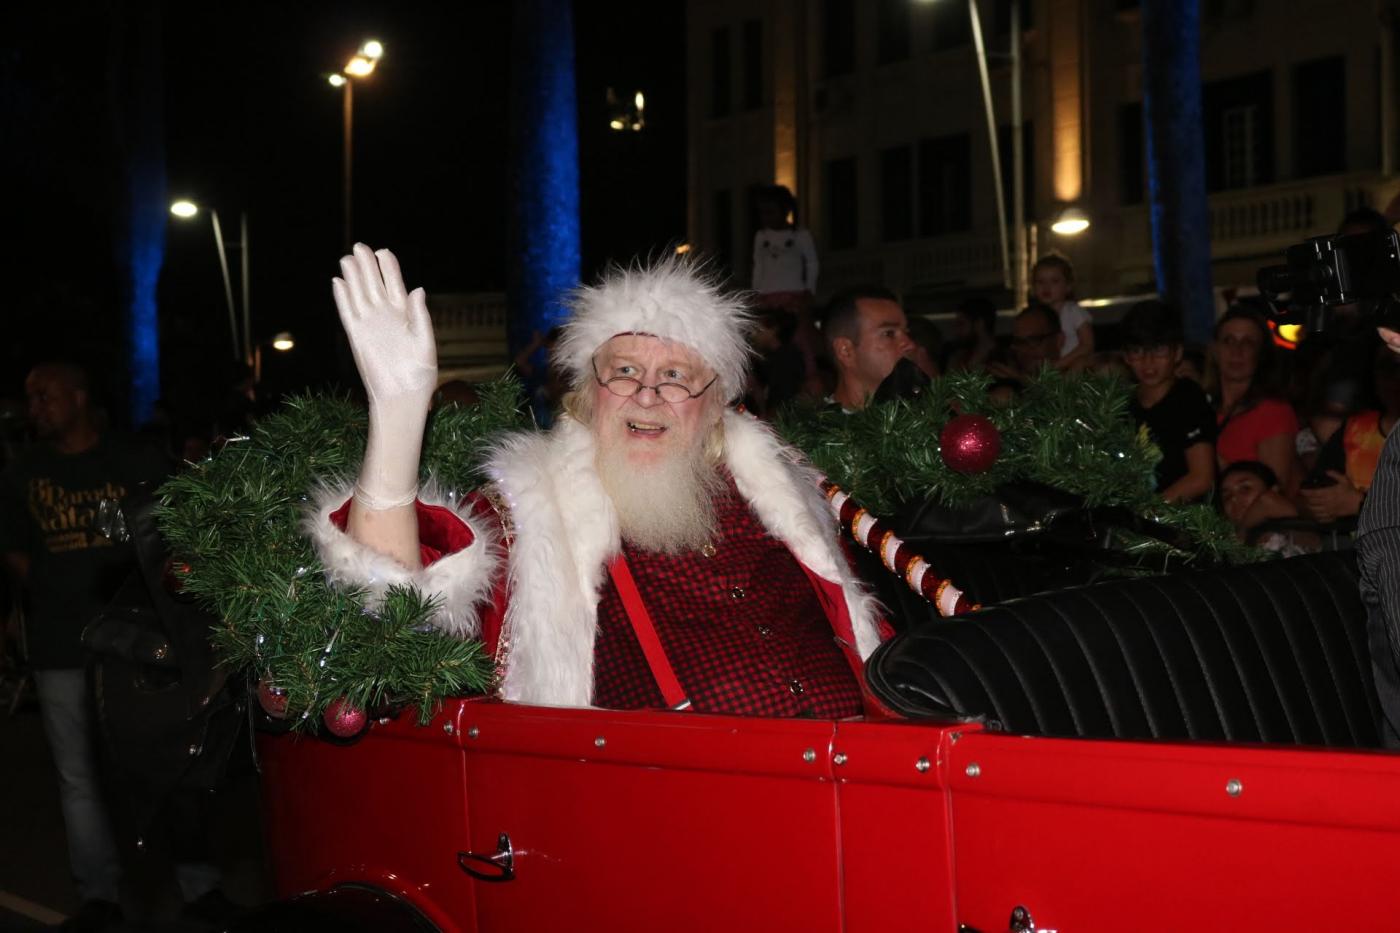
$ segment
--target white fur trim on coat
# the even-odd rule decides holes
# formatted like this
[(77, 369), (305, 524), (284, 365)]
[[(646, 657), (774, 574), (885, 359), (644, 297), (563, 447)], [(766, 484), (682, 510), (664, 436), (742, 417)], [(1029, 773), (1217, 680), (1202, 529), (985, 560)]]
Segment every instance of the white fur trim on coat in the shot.
[(509, 437), (489, 460), (488, 469), (512, 513), (514, 536), (510, 551), (510, 597), (502, 634), (506, 644), (501, 692), (504, 699), (543, 705), (588, 706), (592, 700), (594, 645), (597, 627), (597, 610), (609, 560), (621, 549), (617, 513), (594, 466), (595, 444), (590, 429), (564, 416), (549, 434), (522, 434)]
[(569, 299), (571, 314), (554, 351), (554, 358), (569, 374), (573, 389), (593, 385), (592, 357), (605, 342), (621, 333), (645, 333), (684, 345), (697, 353), (718, 376), (718, 388), (726, 401), (738, 398), (744, 388), (751, 349), (746, 335), (752, 321), (741, 299), (724, 291), (714, 278), (703, 273), (694, 262), (672, 256), (646, 267), (612, 268), (597, 285), (578, 288)]
[(473, 543), (459, 552), (445, 555), (428, 567), (412, 570), (390, 557), (361, 544), (331, 523), (329, 516), (352, 497), (353, 481), (324, 485), (314, 491), (303, 525), (332, 585), (363, 589), (368, 608), (379, 608), (391, 586), (411, 586), (439, 603), (431, 624), (445, 632), (464, 638), (477, 637), (480, 632), (479, 618), (482, 605), (491, 598), (501, 559), (497, 529), (470, 514), (470, 505), (464, 501), (453, 501), (433, 484), (426, 485), (418, 496), (420, 503), (448, 508), (466, 523), (473, 535)]

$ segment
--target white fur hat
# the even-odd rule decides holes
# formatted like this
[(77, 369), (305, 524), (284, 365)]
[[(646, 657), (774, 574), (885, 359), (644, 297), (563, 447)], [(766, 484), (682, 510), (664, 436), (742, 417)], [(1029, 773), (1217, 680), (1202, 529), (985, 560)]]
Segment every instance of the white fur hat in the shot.
[(746, 337), (752, 320), (741, 298), (725, 292), (714, 278), (693, 263), (675, 256), (644, 266), (612, 267), (596, 285), (577, 288), (568, 301), (571, 313), (553, 353), (554, 362), (568, 373), (571, 386), (575, 391), (594, 382), (591, 360), (600, 346), (616, 335), (631, 333), (647, 334), (683, 345), (694, 351), (718, 376), (718, 388), (727, 402), (739, 397), (744, 389), (749, 358), (752, 352)]

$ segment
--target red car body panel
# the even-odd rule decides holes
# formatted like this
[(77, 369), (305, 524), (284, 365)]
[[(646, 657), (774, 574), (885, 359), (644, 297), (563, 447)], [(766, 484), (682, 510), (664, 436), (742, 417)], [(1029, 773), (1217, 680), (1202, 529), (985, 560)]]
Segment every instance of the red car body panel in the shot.
[[(378, 725), (352, 747), (286, 735), (260, 737), (269, 846), (280, 896), (365, 881), (407, 898), (445, 931), (760, 929), (805, 931), (1006, 930), (1013, 908), (1025, 907), (1038, 930), (1347, 929), (1384, 923), (1390, 883), (1400, 872), (1400, 755), (1290, 748), (1032, 738), (983, 732), (976, 726), (936, 722), (777, 720), (674, 713), (552, 709), (459, 699), (422, 728), (408, 716)], [(503, 833), (510, 839), (515, 877), (499, 884), (478, 880), (461, 870), (458, 853), (493, 856)]]

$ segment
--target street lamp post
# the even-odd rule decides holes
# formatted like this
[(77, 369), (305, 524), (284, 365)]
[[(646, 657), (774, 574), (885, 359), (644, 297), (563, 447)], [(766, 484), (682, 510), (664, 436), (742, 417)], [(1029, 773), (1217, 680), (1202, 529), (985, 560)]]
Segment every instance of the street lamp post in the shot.
[[(242, 342), (243, 352), (240, 352), (240, 335), (232, 290), (230, 273), (222, 227), (217, 210), (210, 209), (211, 222), (222, 278), (230, 328), (234, 360), (241, 360), (251, 365), (249, 284), (248, 229), (246, 212), (240, 212), (240, 240), (239, 245), (241, 265), (242, 315)], [(190, 219), (198, 215), (199, 208), (193, 201), (179, 199), (170, 206), (170, 213), (180, 219)]]
[(342, 90), (343, 130), (343, 174), (342, 181), (343, 249), (348, 253), (353, 245), (352, 222), (353, 144), (353, 90), (356, 79), (368, 77), (374, 70), (384, 51), (383, 43), (372, 39), (362, 44), (358, 52), (347, 62), (342, 71), (328, 76), (329, 84)]
[(1022, 135), (1021, 50), (1020, 0), (1010, 0), (1010, 47), (1006, 57), (1010, 64), (1011, 98), (1013, 197), (1011, 219), (1014, 238), (1009, 235), (1001, 168), (1002, 164), (989, 74), (988, 55), (984, 41), (978, 0), (968, 0), (968, 14), (978, 69), (988, 132), (1001, 249), (1003, 286), (1014, 291), (1014, 300), (1018, 306), (1024, 301), (1027, 287), (1024, 187), (1024, 149)]

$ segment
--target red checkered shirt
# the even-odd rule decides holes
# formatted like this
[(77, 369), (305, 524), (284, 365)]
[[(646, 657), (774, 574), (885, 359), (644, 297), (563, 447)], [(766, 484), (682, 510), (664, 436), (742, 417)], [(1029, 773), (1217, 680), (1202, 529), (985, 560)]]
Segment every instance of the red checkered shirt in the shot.
[[(731, 482), (716, 505), (716, 532), (711, 556), (696, 551), (677, 556), (648, 553), (624, 543), (624, 553), (667, 657), (693, 709), (700, 712), (791, 717), (838, 718), (862, 714), (862, 691), (805, 571), (784, 544), (770, 536)], [(608, 578), (599, 605), (594, 660), (594, 705), (618, 709), (658, 708), (666, 705), (630, 624), (616, 587)]]

